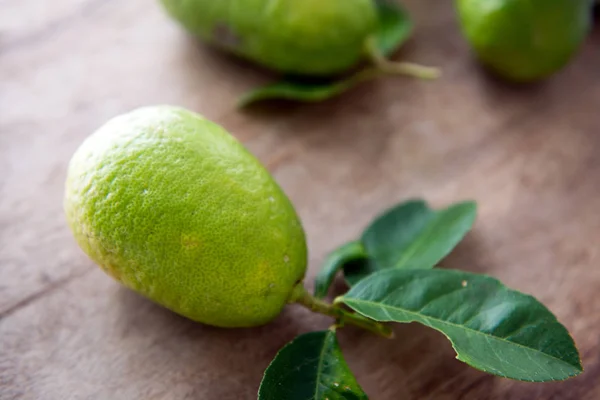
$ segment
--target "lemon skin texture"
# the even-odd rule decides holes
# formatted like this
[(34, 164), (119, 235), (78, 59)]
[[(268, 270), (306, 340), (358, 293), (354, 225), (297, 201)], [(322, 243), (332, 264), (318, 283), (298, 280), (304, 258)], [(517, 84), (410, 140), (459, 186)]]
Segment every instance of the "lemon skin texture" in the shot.
[(363, 58), (366, 39), (375, 31), (378, 21), (377, 12), (372, 0), (175, 0), (161, 0), (168, 13), (189, 31), (208, 42), (221, 47), (271, 69), (291, 74), (322, 76), (334, 75), (349, 69)]
[(526, 82), (542, 79), (556, 72), (566, 65), (577, 51), (590, 29), (591, 23), (591, 6), (589, 0), (457, 0), (456, 5), (463, 33), (482, 62), (499, 75), (517, 82)]
[(232, 136), (221, 127), (190, 111), (168, 106), (158, 106), (138, 109), (111, 120), (86, 139), (73, 156), (69, 164), (64, 203), (67, 220), (76, 240), (85, 253), (106, 272), (125, 285), (177, 313), (196, 321), (220, 327), (247, 327), (265, 324), (277, 316), (285, 305), (294, 286), (305, 274), (307, 259), (304, 231), (291, 203), (264, 167)]

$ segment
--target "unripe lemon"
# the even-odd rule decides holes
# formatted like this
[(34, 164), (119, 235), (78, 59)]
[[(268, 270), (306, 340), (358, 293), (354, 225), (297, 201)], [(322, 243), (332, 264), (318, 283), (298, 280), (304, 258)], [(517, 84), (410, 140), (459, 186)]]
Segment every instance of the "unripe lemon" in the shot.
[(516, 81), (531, 81), (543, 78), (559, 70), (568, 63), (580, 46), (591, 26), (591, 0), (457, 0), (457, 8), (463, 32), (481, 61), (501, 76)]
[(307, 262), (304, 231), (291, 203), (264, 167), (234, 138), (221, 127), (190, 111), (168, 106), (140, 108), (111, 120), (85, 140), (73, 156), (69, 164), (64, 203), (68, 223), (78, 244), (103, 270), (128, 287), (174, 311), (193, 320), (220, 327), (246, 327), (264, 324), (278, 315), (286, 303), (295, 284), (304, 278)]
[(287, 73), (310, 75), (330, 75), (342, 72), (350, 68), (365, 56), (365, 46), (368, 37), (374, 33), (378, 24), (377, 11), (372, 0), (171, 0), (161, 0), (169, 14), (183, 25), (190, 32), (206, 41), (270, 68)]

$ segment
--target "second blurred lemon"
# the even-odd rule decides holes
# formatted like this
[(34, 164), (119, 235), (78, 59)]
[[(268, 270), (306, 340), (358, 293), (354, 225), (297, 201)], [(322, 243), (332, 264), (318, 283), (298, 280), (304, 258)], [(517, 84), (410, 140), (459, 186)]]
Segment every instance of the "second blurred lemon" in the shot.
[(565, 66), (576, 52), (589, 30), (591, 23), (591, 0), (457, 0), (457, 8), (463, 32), (481, 61), (498, 74), (511, 80), (525, 82), (545, 78)]

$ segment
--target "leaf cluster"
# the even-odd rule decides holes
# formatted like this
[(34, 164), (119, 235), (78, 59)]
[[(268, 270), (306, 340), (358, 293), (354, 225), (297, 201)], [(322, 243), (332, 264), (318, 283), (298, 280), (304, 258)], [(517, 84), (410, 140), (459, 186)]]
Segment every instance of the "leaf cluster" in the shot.
[[(326, 296), (336, 275), (342, 272), (350, 290), (336, 298), (330, 308), (344, 310), (338, 314), (328, 311), (328, 315), (346, 315), (351, 312), (376, 324), (417, 322), (442, 333), (450, 340), (459, 360), (482, 371), (502, 377), (533, 382), (565, 380), (582, 372), (580, 357), (570, 334), (548, 309), (533, 297), (508, 288), (492, 277), (461, 271), (435, 267), (470, 231), (476, 219), (476, 203), (462, 202), (443, 209), (432, 209), (423, 200), (411, 200), (394, 207), (374, 219), (358, 239), (339, 247), (327, 257), (316, 279), (314, 301), (323, 308), (321, 298)], [(265, 372), (259, 392), (259, 400), (308, 400), (368, 399), (345, 362), (335, 332), (344, 324), (339, 321), (328, 330), (300, 335), (282, 349)]]

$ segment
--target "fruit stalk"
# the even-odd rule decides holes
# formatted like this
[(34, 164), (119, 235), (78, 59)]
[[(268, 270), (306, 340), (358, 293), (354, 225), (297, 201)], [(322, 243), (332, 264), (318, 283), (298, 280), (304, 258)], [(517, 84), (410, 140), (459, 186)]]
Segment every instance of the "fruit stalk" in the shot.
[(364, 317), (360, 315), (346, 310), (318, 299), (307, 292), (302, 282), (300, 282), (294, 288), (288, 302), (299, 304), (314, 312), (326, 315), (336, 319), (336, 325), (341, 327), (347, 324), (350, 324), (369, 331), (386, 338), (393, 338), (394, 335), (392, 329), (387, 325)]
[(366, 54), (374, 66), (383, 74), (388, 74), (405, 75), (428, 80), (437, 79), (441, 74), (439, 68), (425, 66), (413, 63), (405, 62), (395, 62), (391, 61), (384, 56), (378, 48), (374, 37), (371, 37), (366, 43)]

